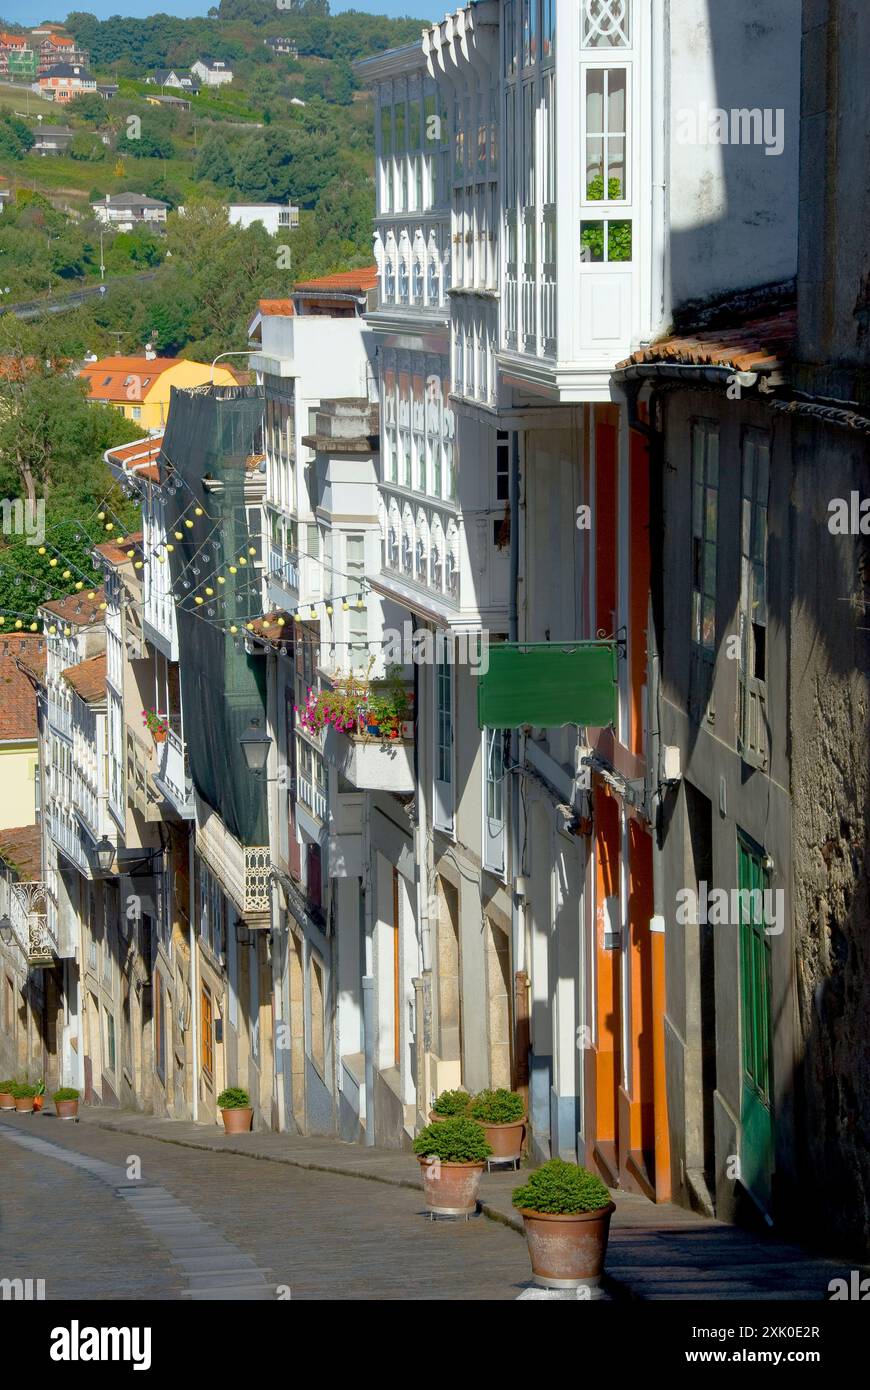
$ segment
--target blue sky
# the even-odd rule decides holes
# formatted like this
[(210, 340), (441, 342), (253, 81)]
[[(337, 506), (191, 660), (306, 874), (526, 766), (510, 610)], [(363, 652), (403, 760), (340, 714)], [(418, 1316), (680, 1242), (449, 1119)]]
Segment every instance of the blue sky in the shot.
[[(32, 24), (36, 19), (62, 22), (66, 15), (73, 10), (87, 11), (102, 19), (118, 14), (130, 17), (139, 17), (162, 12), (184, 17), (205, 14), (215, 0), (71, 0), (61, 8), (43, 0), (0, 0), (0, 17), (10, 22)], [(450, 0), (395, 0), (353, 0), (345, 3), (341, 0), (332, 0), (331, 8), (333, 13), (352, 8), (396, 17), (407, 15), (417, 18), (429, 18), (440, 17), (442, 9), (451, 9)]]

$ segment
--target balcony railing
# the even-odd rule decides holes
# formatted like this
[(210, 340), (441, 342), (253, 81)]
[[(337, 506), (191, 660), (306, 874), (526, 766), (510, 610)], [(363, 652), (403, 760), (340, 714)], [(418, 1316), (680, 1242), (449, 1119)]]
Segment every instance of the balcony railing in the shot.
[(49, 828), (51, 837), (55, 844), (78, 869), (89, 879), (93, 877), (91, 863), (86, 852), (83, 832), (77, 824), (67, 819), (55, 804), (49, 810)]
[(69, 708), (53, 697), (49, 691), (48, 708), (48, 718), (49, 724), (53, 731), (59, 732), (69, 738), (72, 738), (72, 720)]
[(146, 745), (129, 726), (126, 730), (126, 776), (128, 801), (149, 821), (161, 819), (161, 815), (158, 798), (150, 778), (156, 769), (156, 763), (153, 743)]
[(177, 660), (177, 631), (174, 599), (171, 593), (162, 591), (152, 584), (147, 591), (144, 608), (145, 636), (158, 639), (156, 644), (168, 652), (170, 660)]
[(294, 595), (298, 593), (299, 587), (299, 571), (298, 554), (290, 553), (274, 546), (270, 546), (269, 553), (269, 578), (286, 586)]
[(163, 745), (158, 745), (158, 769), (152, 773), (153, 781), (158, 790), (168, 798), (182, 818), (190, 818), (194, 815), (193, 786), (185, 741), (170, 727)]
[(299, 801), (310, 811), (312, 815), (322, 822), (326, 822), (327, 812), (327, 799), (325, 793), (317, 783), (300, 774), (297, 778), (297, 793)]
[(48, 900), (45, 883), (39, 881), (12, 883), (10, 897), (10, 919), (15, 937), (28, 965), (33, 968), (51, 967), (55, 962), (58, 951), (56, 929), (52, 931), (49, 919)]
[[(196, 828), (196, 850), (242, 914), (257, 916), (269, 913), (271, 902), (270, 880), (271, 874), (271, 858), (268, 846), (243, 846), (226, 828), (218, 815), (212, 811)], [(204, 810), (203, 803), (198, 803), (200, 811)]]

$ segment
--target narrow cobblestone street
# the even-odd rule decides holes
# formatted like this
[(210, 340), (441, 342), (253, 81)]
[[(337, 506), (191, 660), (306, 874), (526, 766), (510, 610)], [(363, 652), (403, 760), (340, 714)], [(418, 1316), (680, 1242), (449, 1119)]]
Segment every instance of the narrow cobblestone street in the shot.
[[(0, 1277), (45, 1279), (47, 1299), (172, 1299), (181, 1297), (274, 1298), (277, 1286), (285, 1286), (293, 1299), (517, 1299), (530, 1277), (525, 1245), (513, 1230), (482, 1216), (468, 1223), (427, 1221), (421, 1192), (227, 1154), (197, 1151), (144, 1138), (109, 1133), (90, 1124), (65, 1125), (47, 1116), (0, 1121), (0, 1161), (7, 1176), (0, 1205)], [(168, 1209), (161, 1224), (159, 1204), (153, 1214), (135, 1211), (115, 1193), (130, 1188), (124, 1165), (133, 1153), (141, 1159), (143, 1193), (153, 1187)], [(78, 1154), (116, 1169), (100, 1176), (69, 1164)], [(20, 1147), (38, 1140), (40, 1151)], [(214, 1235), (209, 1242), (201, 1223)]]
[[(0, 1200), (0, 1278), (44, 1279), (46, 1299), (315, 1299), (512, 1300), (534, 1296), (520, 1220), (509, 1204), (515, 1173), (485, 1174), (481, 1191), (483, 1214), (468, 1223), (428, 1221), (411, 1154), (342, 1144), (336, 1140), (263, 1133), (226, 1137), (218, 1127), (179, 1123), (127, 1112), (87, 1109), (78, 1125), (61, 1123), (52, 1116), (4, 1116), (0, 1123), (0, 1162), (7, 1177)], [(816, 1256), (789, 1244), (700, 1217), (683, 1209), (618, 1192), (607, 1263), (606, 1299), (786, 1300), (817, 1302), (825, 1299), (831, 1278), (849, 1276), (850, 1263)], [(133, 1157), (141, 1161), (141, 1181), (130, 1181), (127, 1166)]]

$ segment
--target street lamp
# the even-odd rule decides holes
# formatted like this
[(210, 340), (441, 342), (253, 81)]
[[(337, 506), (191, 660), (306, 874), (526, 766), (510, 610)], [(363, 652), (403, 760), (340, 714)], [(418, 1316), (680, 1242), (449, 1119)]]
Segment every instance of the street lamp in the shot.
[(240, 737), (239, 741), (249, 770), (256, 775), (262, 774), (265, 770), (272, 741), (270, 736), (261, 728), (259, 719), (255, 717), (251, 721), (250, 726)]
[(0, 919), (0, 941), (7, 945), (11, 943), (13, 935), (13, 930), (11, 920), (8, 915), (3, 915)]
[(104, 836), (96, 845), (94, 851), (94, 855), (98, 866), (101, 872), (107, 874), (110, 872), (115, 855), (115, 847), (108, 838)]

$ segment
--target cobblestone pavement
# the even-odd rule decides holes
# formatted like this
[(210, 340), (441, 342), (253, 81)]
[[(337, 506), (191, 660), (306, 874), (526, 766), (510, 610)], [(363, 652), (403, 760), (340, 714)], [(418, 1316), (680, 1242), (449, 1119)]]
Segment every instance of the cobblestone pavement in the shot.
[[(0, 1187), (0, 1277), (46, 1277), (48, 1298), (274, 1299), (279, 1285), (294, 1299), (513, 1299), (534, 1297), (521, 1222), (509, 1203), (516, 1173), (485, 1174), (480, 1192), (486, 1215), (465, 1223), (427, 1221), (412, 1154), (343, 1144), (332, 1138), (308, 1138), (265, 1132), (227, 1137), (219, 1127), (163, 1120), (130, 1112), (87, 1108), (79, 1125), (65, 1124), (52, 1115), (0, 1117), (0, 1166), (11, 1178)], [(668, 1204), (656, 1205), (639, 1196), (618, 1191), (607, 1260), (606, 1295), (620, 1300), (823, 1301), (832, 1277), (848, 1278), (855, 1261), (823, 1258), (774, 1238), (728, 1226)], [(142, 1159), (141, 1184), (130, 1182), (124, 1166), (132, 1154)], [(27, 1151), (11, 1141), (8, 1130), (32, 1144)]]
[[(466, 1222), (431, 1222), (425, 1217), (422, 1192), (216, 1152), (205, 1152), (83, 1124), (67, 1124), (46, 1115), (0, 1118), (0, 1165), (9, 1177), (0, 1190), (0, 1278), (45, 1278), (47, 1299), (275, 1298), (278, 1285), (296, 1299), (517, 1299), (529, 1283), (526, 1246), (512, 1229), (482, 1216)], [(142, 1185), (129, 1182), (124, 1168), (133, 1154), (141, 1160)]]

